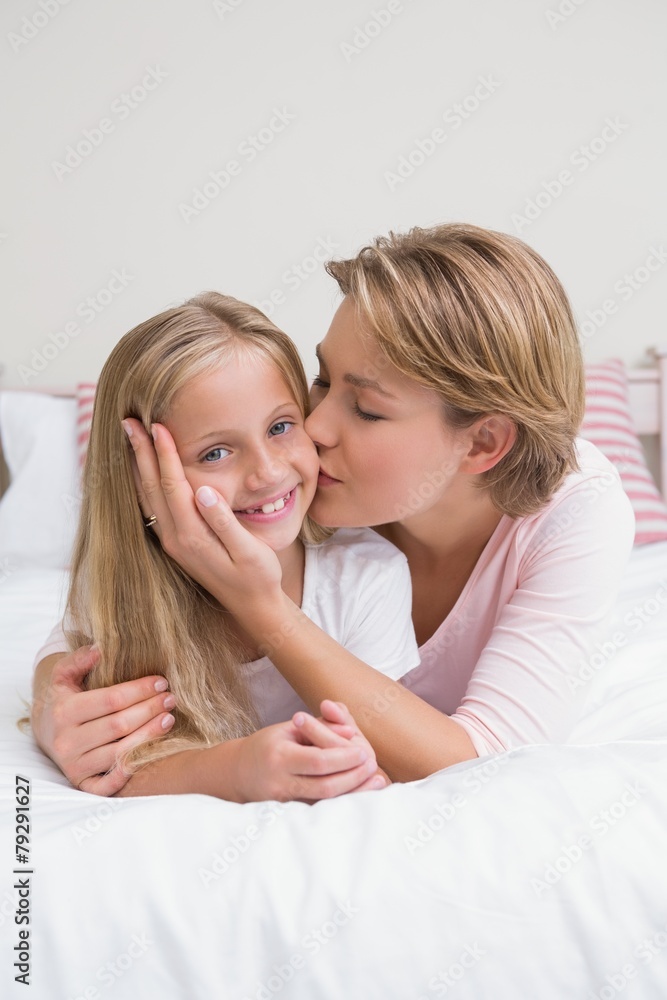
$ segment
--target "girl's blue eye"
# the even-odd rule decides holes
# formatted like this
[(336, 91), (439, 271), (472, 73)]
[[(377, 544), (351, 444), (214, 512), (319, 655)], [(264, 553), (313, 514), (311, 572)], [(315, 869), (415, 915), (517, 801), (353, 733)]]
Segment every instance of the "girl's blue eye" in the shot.
[[(203, 461), (211, 463), (215, 461), (218, 461), (221, 453), (229, 454), (228, 450), (221, 448), (212, 449), (212, 450), (204, 456)], [(211, 458), (211, 456), (219, 456), (217, 457)]]
[(270, 432), (271, 436), (279, 436), (286, 433), (289, 428), (294, 424), (288, 421), (282, 421), (277, 423), (271, 428)]

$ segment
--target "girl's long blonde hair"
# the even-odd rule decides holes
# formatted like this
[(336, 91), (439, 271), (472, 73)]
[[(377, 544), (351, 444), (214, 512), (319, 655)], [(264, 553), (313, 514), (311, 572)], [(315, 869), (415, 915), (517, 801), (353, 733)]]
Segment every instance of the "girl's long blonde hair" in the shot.
[[(164, 674), (176, 699), (175, 722), (169, 734), (128, 751), (120, 761), (129, 772), (150, 761), (187, 748), (207, 746), (252, 733), (259, 724), (241, 668), (242, 651), (227, 626), (228, 612), (202, 587), (194, 581), (164, 552), (157, 537), (144, 527), (130, 462), (131, 451), (120, 421), (126, 417), (138, 418), (149, 432), (152, 423), (166, 420), (174, 395), (192, 380), (220, 368), (238, 349), (252, 354), (276, 366), (305, 416), (308, 408), (307, 380), (296, 348), (289, 338), (254, 307), (214, 292), (207, 291), (138, 325), (121, 339), (108, 357), (99, 379), (82, 484), (82, 507), (73, 556), (65, 620), (70, 650), (96, 641), (102, 657), (88, 678), (88, 687), (97, 688), (152, 674)], [(315, 543), (329, 534), (307, 518), (300, 536)]]

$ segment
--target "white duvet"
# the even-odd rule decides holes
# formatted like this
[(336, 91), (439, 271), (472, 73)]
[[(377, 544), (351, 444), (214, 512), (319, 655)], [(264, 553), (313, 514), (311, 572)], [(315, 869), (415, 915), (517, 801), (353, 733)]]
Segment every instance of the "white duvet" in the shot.
[[(667, 542), (635, 549), (619, 603), (615, 631), (581, 678), (586, 708), (568, 746), (533, 746), (451, 767), (425, 780), (308, 806), (298, 803), (232, 804), (202, 796), (104, 800), (74, 790), (14, 724), (27, 694), (33, 654), (59, 614), (64, 574), (49, 570), (6, 573), (0, 583), (1, 717), (0, 726), (0, 996), (56, 1000), (140, 1000), (154, 997), (247, 1000), (415, 1000), (438, 997), (510, 1000), (667, 999)], [(16, 775), (30, 781), (29, 852), (26, 863), (17, 861)], [(27, 946), (30, 986), (19, 981)]]

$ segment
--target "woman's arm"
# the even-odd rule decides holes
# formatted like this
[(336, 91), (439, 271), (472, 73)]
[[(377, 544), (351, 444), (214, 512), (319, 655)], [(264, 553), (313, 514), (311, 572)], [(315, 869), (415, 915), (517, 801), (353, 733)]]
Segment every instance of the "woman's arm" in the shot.
[[(258, 604), (239, 607), (234, 611), (248, 632), (263, 644), (261, 651), (270, 658), (306, 704), (313, 709), (325, 695), (345, 703), (375, 751), (378, 762), (393, 781), (417, 780), (453, 764), (477, 757), (472, 741), (461, 726), (395, 681), (389, 679), (345, 649), (318, 627), (282, 592)], [(310, 721), (304, 722), (304, 732), (309, 735)]]

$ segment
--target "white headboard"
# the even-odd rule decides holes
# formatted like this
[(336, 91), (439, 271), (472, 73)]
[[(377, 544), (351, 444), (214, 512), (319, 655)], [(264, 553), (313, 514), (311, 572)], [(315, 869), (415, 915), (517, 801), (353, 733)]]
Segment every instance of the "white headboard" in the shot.
[[(658, 483), (663, 495), (667, 500), (667, 344), (658, 348), (653, 348), (648, 352), (654, 361), (654, 366), (650, 368), (637, 368), (628, 370), (630, 401), (634, 421), (639, 436), (656, 437), (658, 450), (657, 469), (652, 470), (661, 477)], [(654, 464), (648, 455), (649, 465)]]

